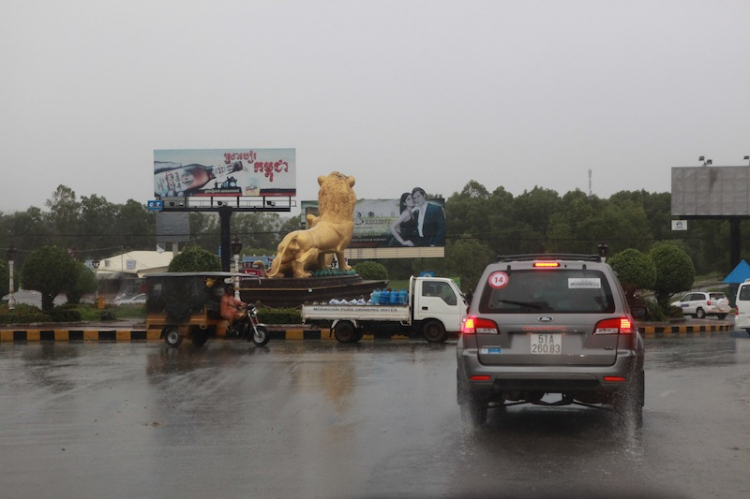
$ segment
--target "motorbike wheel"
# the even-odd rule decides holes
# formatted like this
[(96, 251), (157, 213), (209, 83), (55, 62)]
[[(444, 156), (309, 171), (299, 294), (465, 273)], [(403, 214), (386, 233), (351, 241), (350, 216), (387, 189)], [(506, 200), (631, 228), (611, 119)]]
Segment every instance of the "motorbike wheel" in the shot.
[(163, 336), (166, 343), (169, 347), (176, 348), (180, 345), (183, 339), (176, 327), (168, 327), (163, 330)]
[(254, 344), (258, 346), (265, 346), (269, 342), (270, 338), (270, 333), (266, 327), (261, 325), (257, 325), (251, 339)]

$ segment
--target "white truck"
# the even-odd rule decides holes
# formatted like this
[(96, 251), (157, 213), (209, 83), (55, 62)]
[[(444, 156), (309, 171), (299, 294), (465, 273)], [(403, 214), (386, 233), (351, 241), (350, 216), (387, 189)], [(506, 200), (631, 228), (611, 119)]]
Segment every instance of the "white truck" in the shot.
[(437, 343), (445, 342), (451, 334), (460, 331), (462, 321), (467, 309), (467, 304), (463, 295), (454, 281), (448, 278), (430, 277), (410, 277), (408, 296), (405, 304), (360, 305), (304, 304), (301, 311), (302, 321), (308, 325), (329, 329), (340, 343), (357, 343), (367, 333), (377, 336), (406, 335), (421, 334), (428, 342)]

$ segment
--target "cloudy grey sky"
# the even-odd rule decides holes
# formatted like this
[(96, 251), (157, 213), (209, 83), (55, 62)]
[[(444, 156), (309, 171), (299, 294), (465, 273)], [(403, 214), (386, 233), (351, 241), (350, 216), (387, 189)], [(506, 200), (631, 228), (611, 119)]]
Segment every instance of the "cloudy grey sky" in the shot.
[(540, 185), (563, 194), (573, 189), (590, 190), (603, 198), (621, 190), (670, 191), (670, 167), (698, 165), (698, 155), (706, 155), (716, 165), (742, 165), (750, 149), (750, 0), (492, 0), (359, 1), (161, 0), (0, 0), (0, 133), (3, 180), (0, 184), (0, 211), (7, 213), (43, 205), (61, 183), (82, 196), (97, 194), (115, 203), (153, 199), (153, 149), (296, 148), (298, 201), (317, 198), (316, 176), (336, 170), (356, 177), (359, 198), (395, 198), (403, 189), (418, 186), (447, 197), (474, 179), (492, 191), (501, 185), (515, 196)]

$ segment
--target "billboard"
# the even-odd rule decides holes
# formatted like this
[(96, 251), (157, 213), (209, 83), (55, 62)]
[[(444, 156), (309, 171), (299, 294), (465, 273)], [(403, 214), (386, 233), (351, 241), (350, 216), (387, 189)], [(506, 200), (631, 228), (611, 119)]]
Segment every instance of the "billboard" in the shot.
[[(354, 227), (353, 236), (346, 252), (347, 257), (355, 259), (370, 258), (395, 258), (440, 257), (444, 256), (445, 236), (445, 201), (441, 199), (433, 199), (427, 200), (423, 191), (417, 187), (414, 194), (405, 191), (398, 199), (361, 199), (357, 201), (354, 212)], [(306, 225), (306, 215), (318, 215), (318, 201), (301, 201), (302, 224)]]
[(750, 217), (750, 166), (725, 167), (703, 166), (701, 167), (673, 167), (671, 174), (672, 191), (671, 196), (671, 212), (672, 216), (689, 217)]
[(296, 150), (292, 148), (284, 149), (244, 149), (154, 150), (154, 194), (157, 199), (168, 197), (182, 197), (241, 196), (264, 197), (275, 196), (292, 197), (296, 196)]

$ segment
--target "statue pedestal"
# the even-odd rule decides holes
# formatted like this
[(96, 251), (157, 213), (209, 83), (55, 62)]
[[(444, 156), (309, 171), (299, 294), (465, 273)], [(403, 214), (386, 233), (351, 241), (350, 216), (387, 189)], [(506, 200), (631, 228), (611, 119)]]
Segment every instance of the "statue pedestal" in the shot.
[(319, 302), (327, 302), (332, 299), (349, 300), (362, 298), (368, 300), (373, 290), (386, 287), (388, 281), (365, 281), (358, 274), (348, 275), (325, 276), (304, 278), (242, 278), (240, 285), (240, 299), (247, 303), (255, 303), (260, 302), (266, 306), (277, 308), (297, 308), (306, 303)]

